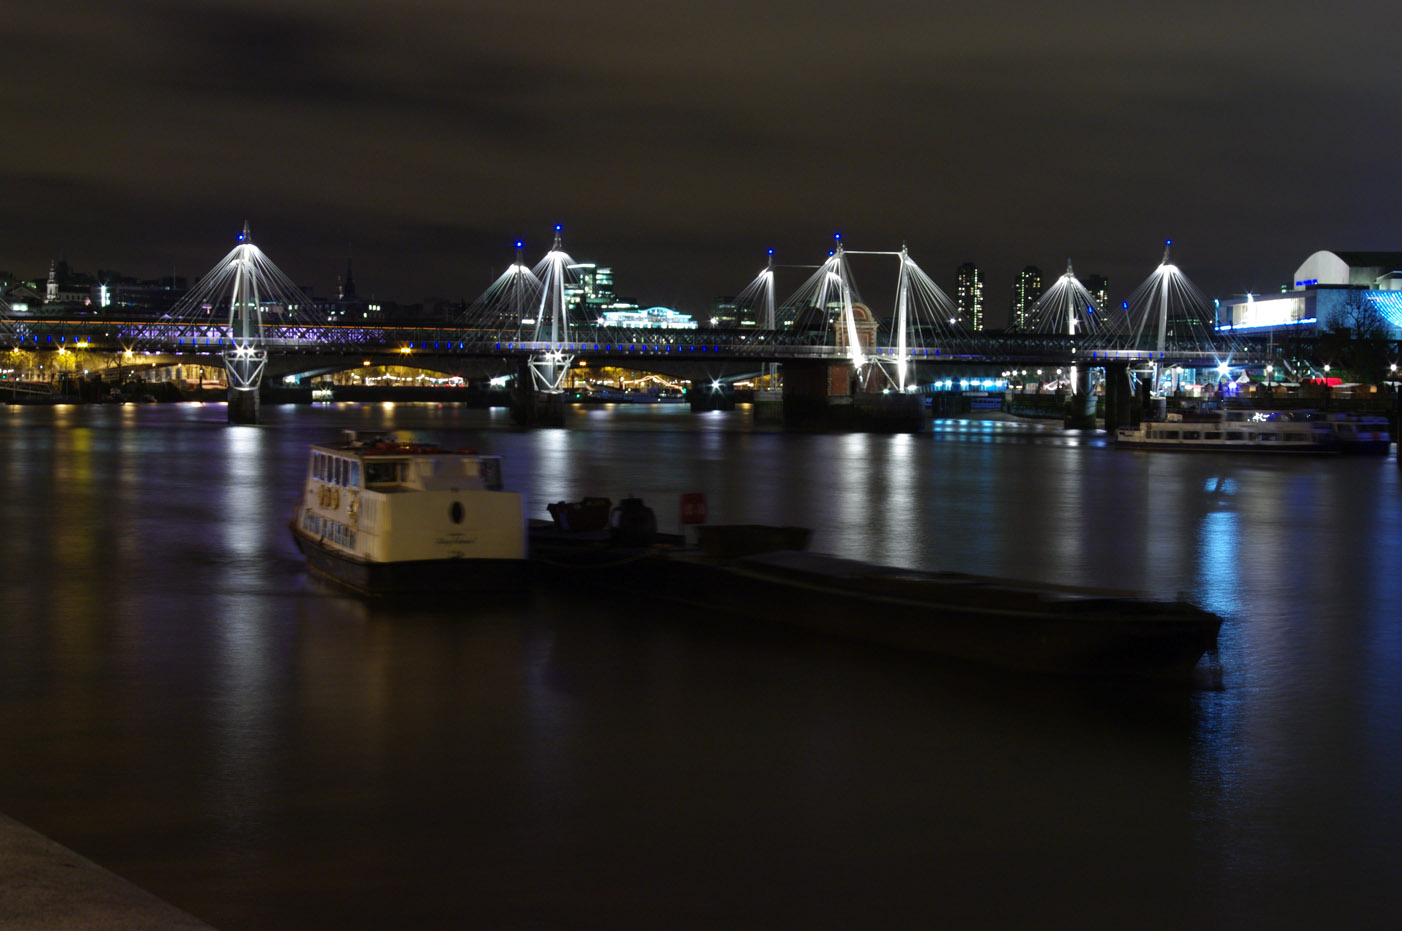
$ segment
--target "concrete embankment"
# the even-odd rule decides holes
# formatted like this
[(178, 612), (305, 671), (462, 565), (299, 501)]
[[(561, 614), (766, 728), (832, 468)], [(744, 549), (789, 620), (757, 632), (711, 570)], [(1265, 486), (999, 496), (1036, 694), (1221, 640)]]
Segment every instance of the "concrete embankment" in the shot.
[(10, 818), (0, 814), (0, 929), (7, 931), (61, 931), (66, 928), (87, 931), (116, 931), (120, 929), (169, 929), (173, 931), (210, 931), (210, 926), (164, 902), (127, 881)]

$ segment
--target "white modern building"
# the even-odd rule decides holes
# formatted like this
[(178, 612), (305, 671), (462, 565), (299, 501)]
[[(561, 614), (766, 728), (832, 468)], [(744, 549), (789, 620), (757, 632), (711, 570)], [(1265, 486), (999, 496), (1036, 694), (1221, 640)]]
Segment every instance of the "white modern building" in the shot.
[(600, 325), (613, 328), (632, 329), (697, 329), (697, 324), (691, 316), (666, 307), (655, 306), (646, 309), (610, 310), (602, 312), (600, 319)]
[(1293, 289), (1277, 294), (1249, 295), (1220, 302), (1218, 310), (1218, 329), (1252, 332), (1331, 329), (1336, 326), (1350, 326), (1361, 302), (1376, 310), (1385, 322), (1392, 338), (1402, 337), (1402, 252), (1350, 252), (1325, 250), (1312, 254), (1297, 268), (1293, 277)]

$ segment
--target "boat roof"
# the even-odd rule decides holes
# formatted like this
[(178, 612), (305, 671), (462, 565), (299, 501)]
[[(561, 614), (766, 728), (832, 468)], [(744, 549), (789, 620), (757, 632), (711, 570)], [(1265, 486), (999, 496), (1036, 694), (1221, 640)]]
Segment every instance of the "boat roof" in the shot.
[(485, 455), (474, 449), (449, 449), (432, 443), (410, 442), (392, 433), (362, 435), (348, 429), (345, 439), (338, 442), (312, 444), (314, 449), (363, 457), (398, 456), (466, 456), (479, 457)]

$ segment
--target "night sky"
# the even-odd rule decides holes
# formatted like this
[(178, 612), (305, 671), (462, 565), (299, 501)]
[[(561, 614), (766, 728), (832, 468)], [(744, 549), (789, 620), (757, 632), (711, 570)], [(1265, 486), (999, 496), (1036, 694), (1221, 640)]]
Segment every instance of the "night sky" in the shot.
[[(474, 298), (513, 257), (512, 240), (525, 237), (531, 262), (546, 250), (556, 221), (575, 260), (612, 264), (621, 295), (701, 312), (711, 296), (738, 292), (760, 268), (770, 245), (784, 263), (820, 262), (836, 229), (852, 249), (909, 249), (948, 292), (961, 261), (984, 267), (992, 323), (1004, 318), (1015, 271), (1031, 262), (1054, 278), (1071, 257), (1079, 274), (1107, 274), (1117, 301), (1155, 267), (1165, 238), (1175, 239), (1175, 259), (1210, 296), (1277, 289), (1315, 249), (1401, 249), (1402, 35), (1394, 4), (1358, 2), (1064, 3), (674, 0), (651, 2), (224, 0), (16, 0), (3, 16), (6, 62), (0, 97), (7, 139), (0, 147), (0, 270), (40, 277), (61, 253), (79, 270), (198, 277), (230, 248), (245, 218), (265, 251), (292, 277), (328, 295), (351, 256), (361, 294), (402, 301)], [(894, 262), (854, 261), (856, 279), (870, 297), (895, 278)], [(778, 287), (798, 286), (804, 274), (794, 270)]]

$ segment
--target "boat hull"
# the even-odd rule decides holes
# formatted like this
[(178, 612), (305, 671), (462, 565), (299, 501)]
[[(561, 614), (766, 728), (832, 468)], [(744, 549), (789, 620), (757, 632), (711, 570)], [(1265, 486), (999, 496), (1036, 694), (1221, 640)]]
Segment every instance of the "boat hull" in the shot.
[(295, 526), (291, 530), (294, 541), (307, 560), (308, 569), (315, 574), (361, 594), (370, 595), (417, 595), (454, 592), (505, 593), (522, 591), (530, 577), (530, 563), (523, 559), (464, 558), (377, 562), (351, 556), (311, 537)]
[(1373, 440), (1340, 440), (1340, 451), (1346, 455), (1378, 455), (1385, 456), (1391, 452), (1392, 443), (1390, 439), (1377, 439)]
[(1161, 441), (1130, 438), (1120, 435), (1115, 439), (1115, 445), (1122, 448), (1178, 451), (1235, 452), (1270, 455), (1337, 455), (1344, 450), (1339, 444), (1265, 444), (1257, 443), (1196, 441)]
[(653, 548), (532, 546), (542, 580), (600, 588), (621, 595), (639, 595), (694, 606), (716, 614), (788, 626), (852, 640), (926, 652), (962, 662), (1044, 673), (1099, 676), (1184, 675), (1215, 645), (1222, 618), (1187, 603), (1150, 601), (1123, 594), (1110, 594), (953, 574), (916, 573), (815, 554), (784, 552), (719, 560), (695, 552)]
[(1179, 672), (1191, 668), (1216, 641), (1221, 619), (1191, 606), (1136, 601), (1124, 598), (1091, 599), (1050, 607), (1029, 602), (1025, 608), (999, 606), (998, 599), (981, 600), (976, 592), (964, 601), (937, 601), (851, 589), (836, 580), (816, 575), (784, 578), (744, 564), (719, 570), (706, 588), (713, 591), (723, 587), (747, 617), (771, 617), (789, 625), (822, 631), (827, 634), (937, 654), (962, 661), (1031, 671), (1080, 675), (1136, 675)]

